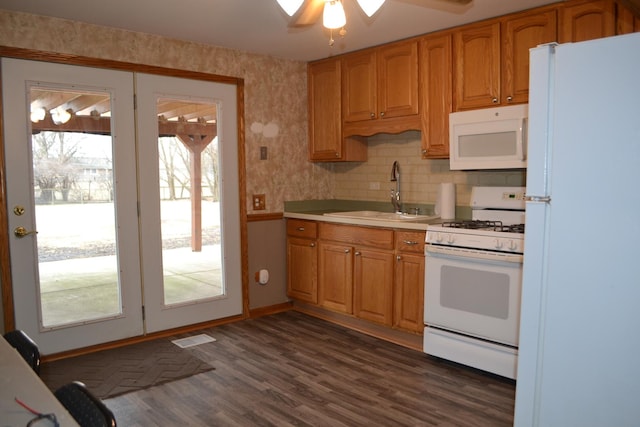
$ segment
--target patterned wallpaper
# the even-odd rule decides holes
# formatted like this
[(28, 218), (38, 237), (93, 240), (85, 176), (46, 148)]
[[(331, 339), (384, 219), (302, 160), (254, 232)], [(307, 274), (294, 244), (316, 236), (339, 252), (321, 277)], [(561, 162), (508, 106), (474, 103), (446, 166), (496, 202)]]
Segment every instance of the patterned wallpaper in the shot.
[[(223, 48), (66, 20), (0, 10), (0, 45), (69, 54), (194, 71), (243, 78), (245, 85), (245, 142), (246, 146), (247, 208), (251, 214), (251, 193), (266, 194), (266, 212), (282, 212), (284, 200), (331, 198), (331, 169), (307, 162), (307, 116), (306, 63), (281, 59)], [(259, 160), (260, 146), (267, 146), (268, 160)]]
[[(328, 198), (383, 201), (389, 198), (389, 177), (392, 161), (398, 160), (402, 169), (403, 198), (407, 203), (435, 203), (438, 184), (443, 181), (457, 183), (457, 205), (468, 205), (471, 185), (524, 185), (524, 172), (451, 172), (447, 160), (420, 160), (420, 136), (418, 132), (408, 132), (398, 135), (379, 135), (369, 138), (368, 161), (361, 163), (311, 163), (307, 161), (307, 115), (306, 64), (213, 46), (165, 38), (158, 36), (46, 17), (0, 10), (0, 45), (71, 54), (244, 78), (245, 84), (245, 125), (247, 196), (246, 205), (249, 213), (282, 212), (284, 201)], [(251, 194), (266, 194), (266, 211), (252, 211)], [(260, 147), (267, 147), (267, 160), (260, 160)]]

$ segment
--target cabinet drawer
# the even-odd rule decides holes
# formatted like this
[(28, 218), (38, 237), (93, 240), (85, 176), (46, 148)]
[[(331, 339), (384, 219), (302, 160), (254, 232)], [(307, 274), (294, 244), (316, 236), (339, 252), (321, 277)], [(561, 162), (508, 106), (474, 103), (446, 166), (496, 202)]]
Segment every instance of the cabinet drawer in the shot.
[(368, 246), (383, 249), (393, 249), (394, 241), (394, 234), (393, 230), (387, 229), (339, 225), (321, 222), (319, 225), (319, 237), (323, 240), (328, 240), (346, 243), (353, 246)]
[(312, 221), (299, 220), (295, 219), (287, 219), (287, 235), (291, 236), (307, 238), (315, 239), (317, 236), (317, 223)]
[(418, 253), (424, 253), (425, 236), (426, 232), (416, 232), (400, 231), (396, 231), (396, 235), (395, 244), (396, 250), (403, 252)]

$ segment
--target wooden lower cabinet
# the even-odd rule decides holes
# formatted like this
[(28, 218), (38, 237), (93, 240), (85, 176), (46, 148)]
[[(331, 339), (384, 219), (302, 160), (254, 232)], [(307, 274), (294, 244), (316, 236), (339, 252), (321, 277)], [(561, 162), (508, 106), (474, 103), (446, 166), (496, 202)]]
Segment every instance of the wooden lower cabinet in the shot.
[(318, 303), (317, 282), (317, 276), (318, 252), (316, 239), (317, 235), (317, 223), (312, 221), (307, 221), (292, 219), (287, 220), (287, 293), (289, 297), (314, 304)]
[(352, 315), (357, 318), (405, 331), (423, 333), (424, 283), (425, 270), (424, 251), (425, 231), (396, 230), (290, 219), (287, 222), (287, 291), (289, 297), (333, 311)]
[(394, 254), (389, 251), (383, 251), (364, 249), (358, 249), (354, 254), (354, 314), (359, 318), (391, 326), (393, 318), (393, 298)]
[(396, 231), (396, 256), (394, 290), (393, 326), (399, 328), (417, 332), (423, 332), (424, 326), (423, 320), (424, 304), (424, 288), (425, 266), (424, 250), (425, 232), (401, 231)]
[(423, 331), (424, 327), (423, 319), (424, 305), (424, 285), (425, 263), (424, 255), (404, 254), (398, 254), (395, 270), (394, 314), (393, 325), (396, 327), (417, 332)]
[(353, 249), (350, 245), (322, 242), (319, 243), (319, 271), (318, 269), (319, 297), (318, 304), (323, 307), (333, 310), (346, 313), (353, 313)]
[(317, 295), (317, 246), (315, 240), (290, 237), (287, 241), (288, 277), (287, 282), (287, 292), (289, 297), (316, 304), (318, 300)]
[(317, 240), (299, 236), (301, 232), (315, 236), (316, 229), (304, 224), (311, 221), (295, 222), (288, 222), (288, 295), (294, 299), (314, 304), (331, 311), (352, 315), (357, 318), (392, 328), (418, 333), (423, 331), (424, 243), (425, 231), (408, 231), (317, 222)]

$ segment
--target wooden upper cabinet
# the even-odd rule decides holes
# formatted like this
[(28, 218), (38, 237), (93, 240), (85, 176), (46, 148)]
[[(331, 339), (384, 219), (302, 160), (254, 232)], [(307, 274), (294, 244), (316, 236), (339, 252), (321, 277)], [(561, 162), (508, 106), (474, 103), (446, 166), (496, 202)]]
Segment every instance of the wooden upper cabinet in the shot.
[(543, 12), (525, 13), (511, 16), (502, 22), (502, 83), (500, 104), (528, 103), (529, 81), (529, 50), (541, 44), (557, 41), (557, 27), (556, 10), (552, 9)]
[(615, 35), (615, 5), (613, 0), (601, 0), (597, 1), (573, 2), (559, 7), (559, 43), (577, 42), (606, 37)]
[(308, 94), (309, 116), (309, 160), (314, 161), (365, 161), (367, 157), (366, 143), (356, 138), (343, 139), (342, 134), (341, 88), (341, 59), (330, 59), (321, 61), (310, 63), (308, 67)]
[(308, 93), (310, 110), (309, 115), (309, 155), (311, 160), (336, 160), (341, 158), (341, 114), (340, 105), (341, 83), (341, 69), (339, 60), (327, 60), (308, 64)]
[(349, 55), (343, 57), (343, 71), (342, 75), (344, 88), (342, 100), (343, 106), (343, 118), (345, 122), (353, 122), (366, 120), (370, 120), (376, 118), (377, 104), (376, 51), (371, 50)]
[(418, 114), (418, 46), (417, 41), (410, 41), (383, 46), (375, 49), (347, 55), (343, 59), (343, 118), (346, 123), (353, 122), (392, 118)]
[(640, 32), (640, 16), (636, 16), (632, 10), (624, 4), (620, 2), (616, 2), (616, 35), (626, 34), (636, 32)]
[(402, 43), (398, 43), (381, 48), (378, 52), (378, 95), (379, 118), (391, 118), (418, 114), (419, 107), (418, 96), (418, 41), (410, 41)]
[(421, 100), (422, 140), (422, 158), (449, 158), (449, 114), (452, 110), (452, 37), (449, 33), (428, 36), (420, 40), (420, 70)]
[(485, 24), (471, 25), (454, 32), (454, 106), (455, 110), (479, 108), (498, 104), (500, 100), (500, 21), (494, 21)]

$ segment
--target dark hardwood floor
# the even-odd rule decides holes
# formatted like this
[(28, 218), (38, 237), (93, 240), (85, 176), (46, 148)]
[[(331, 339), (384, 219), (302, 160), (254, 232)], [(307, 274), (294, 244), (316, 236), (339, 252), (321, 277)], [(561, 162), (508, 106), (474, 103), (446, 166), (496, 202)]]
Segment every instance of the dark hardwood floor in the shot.
[(158, 386), (109, 399), (104, 402), (115, 413), (119, 426), (382, 426), (512, 426), (516, 382), (427, 356), (423, 353), (392, 344), (295, 311), (290, 311), (202, 330), (218, 341), (190, 348), (196, 355), (214, 366), (215, 370)]

